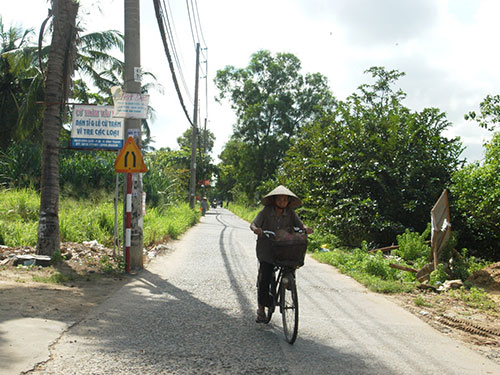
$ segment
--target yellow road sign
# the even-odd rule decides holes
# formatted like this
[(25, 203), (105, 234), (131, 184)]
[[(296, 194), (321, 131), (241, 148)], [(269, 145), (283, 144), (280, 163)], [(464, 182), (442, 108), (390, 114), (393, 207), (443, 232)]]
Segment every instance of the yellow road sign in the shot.
[(117, 157), (114, 164), (116, 173), (143, 173), (147, 172), (147, 168), (145, 164), (141, 153), (138, 147), (133, 138), (134, 137), (129, 137), (122, 148)]

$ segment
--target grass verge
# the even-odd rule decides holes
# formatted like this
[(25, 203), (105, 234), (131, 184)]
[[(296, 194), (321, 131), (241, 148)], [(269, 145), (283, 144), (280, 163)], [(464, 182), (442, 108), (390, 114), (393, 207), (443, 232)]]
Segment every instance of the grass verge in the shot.
[[(93, 200), (79, 200), (61, 197), (59, 215), (61, 242), (79, 242), (95, 240), (106, 246), (112, 246), (113, 242), (114, 222), (114, 206), (112, 197), (100, 196)], [(40, 197), (36, 191), (29, 189), (20, 189), (18, 190), (0, 190), (0, 201), (4, 204), (0, 205), (0, 245), (5, 245), (10, 247), (25, 246), (36, 246)], [(199, 220), (200, 214), (197, 210), (191, 210), (188, 204), (183, 204), (151, 208), (146, 210), (146, 214), (144, 218), (144, 245), (146, 246), (162, 240), (166, 237), (176, 239)], [(122, 203), (119, 203), (117, 216), (119, 236), (122, 239), (123, 227)]]

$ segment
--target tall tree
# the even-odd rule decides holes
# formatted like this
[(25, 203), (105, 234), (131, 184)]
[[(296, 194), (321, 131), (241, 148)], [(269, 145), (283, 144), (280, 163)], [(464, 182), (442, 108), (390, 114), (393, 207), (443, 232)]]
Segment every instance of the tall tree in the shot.
[[(208, 180), (212, 180), (212, 178), (215, 173), (215, 167), (213, 163), (213, 160), (210, 155), (214, 145), (215, 139), (215, 135), (208, 129), (201, 129), (196, 133), (198, 134), (197, 151), (196, 175), (198, 180), (198, 182)], [(186, 155), (188, 161), (190, 162), (192, 135), (192, 127), (189, 127), (181, 136), (177, 138), (177, 143), (181, 149), (180, 152)], [(189, 162), (185, 167), (190, 168)], [(199, 184), (197, 184), (198, 188)]]
[(45, 90), (45, 106), (43, 126), (41, 197), (37, 249), (37, 254), (51, 255), (59, 249), (60, 244), (58, 211), (59, 195), (59, 134), (66, 107), (66, 103), (70, 88), (70, 82), (74, 67), (76, 28), (76, 18), (78, 10), (78, 3), (73, 0), (52, 0), (53, 18), (53, 28), (51, 46), (49, 54)]
[(403, 73), (376, 67), (367, 70), (376, 81), (372, 84), (363, 84), (358, 91), (339, 103), (337, 110), (331, 116), (326, 116), (306, 127), (288, 153), (280, 172), (280, 182), (285, 183), (295, 192), (304, 198), (306, 210), (303, 215), (317, 222), (321, 228), (338, 236), (344, 244), (358, 247), (363, 239), (381, 245), (392, 243), (406, 228), (422, 232), (429, 221), (429, 212), (444, 188), (449, 186), (451, 175), (462, 163), (459, 158), (463, 148), (458, 138), (448, 139), (441, 134), (451, 125), (444, 114), (435, 108), (425, 109), (421, 112), (412, 112), (401, 104), (406, 94), (400, 90), (394, 90), (393, 86)]
[(262, 50), (252, 55), (249, 65), (245, 68), (236, 68), (230, 65), (216, 73), (215, 83), (219, 91), (218, 100), (228, 99), (237, 117), (233, 138), (250, 146), (251, 155), (247, 161), (247, 168), (254, 172), (252, 178), (245, 182), (247, 196), (252, 196), (259, 184), (273, 176), (298, 129), (309, 121), (332, 109), (335, 102), (329, 89), (326, 78), (319, 73), (302, 75), (300, 59), (290, 53), (279, 53), (274, 56), (268, 51)]

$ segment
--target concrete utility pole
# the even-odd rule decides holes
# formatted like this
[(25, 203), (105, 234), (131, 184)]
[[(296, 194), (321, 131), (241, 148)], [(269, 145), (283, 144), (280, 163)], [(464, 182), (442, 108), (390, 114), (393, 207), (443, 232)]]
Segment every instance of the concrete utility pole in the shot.
[(200, 45), (198, 42), (196, 45), (196, 62), (195, 85), (194, 108), (193, 122), (192, 139), (191, 168), (190, 185), (190, 206), (193, 210), (195, 203), (196, 179), (196, 151), (198, 140), (197, 130), (198, 112), (198, 93), (199, 71), (199, 63)]
[[(124, 93), (141, 93), (140, 66), (140, 0), (124, 0), (124, 13), (125, 35), (124, 56), (125, 60), (124, 83)], [(130, 269), (143, 269), (143, 230), (142, 207), (142, 174), (138, 173), (132, 173), (132, 215), (130, 247)], [(124, 141), (130, 136), (132, 136), (138, 147), (142, 148), (141, 125), (141, 119), (125, 119), (125, 124)], [(126, 209), (126, 199), (124, 199), (124, 218)], [(124, 244), (126, 243), (126, 239), (124, 239)]]

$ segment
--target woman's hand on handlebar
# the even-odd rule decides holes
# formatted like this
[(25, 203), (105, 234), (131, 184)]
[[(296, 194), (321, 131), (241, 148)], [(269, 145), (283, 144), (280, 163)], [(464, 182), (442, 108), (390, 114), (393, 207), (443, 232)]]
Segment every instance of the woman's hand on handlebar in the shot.
[(313, 233), (315, 231), (311, 228), (309, 228), (304, 226), (304, 231), (309, 235)]
[(253, 231), (254, 233), (260, 237), (262, 234), (263, 233), (262, 228), (255, 228)]

